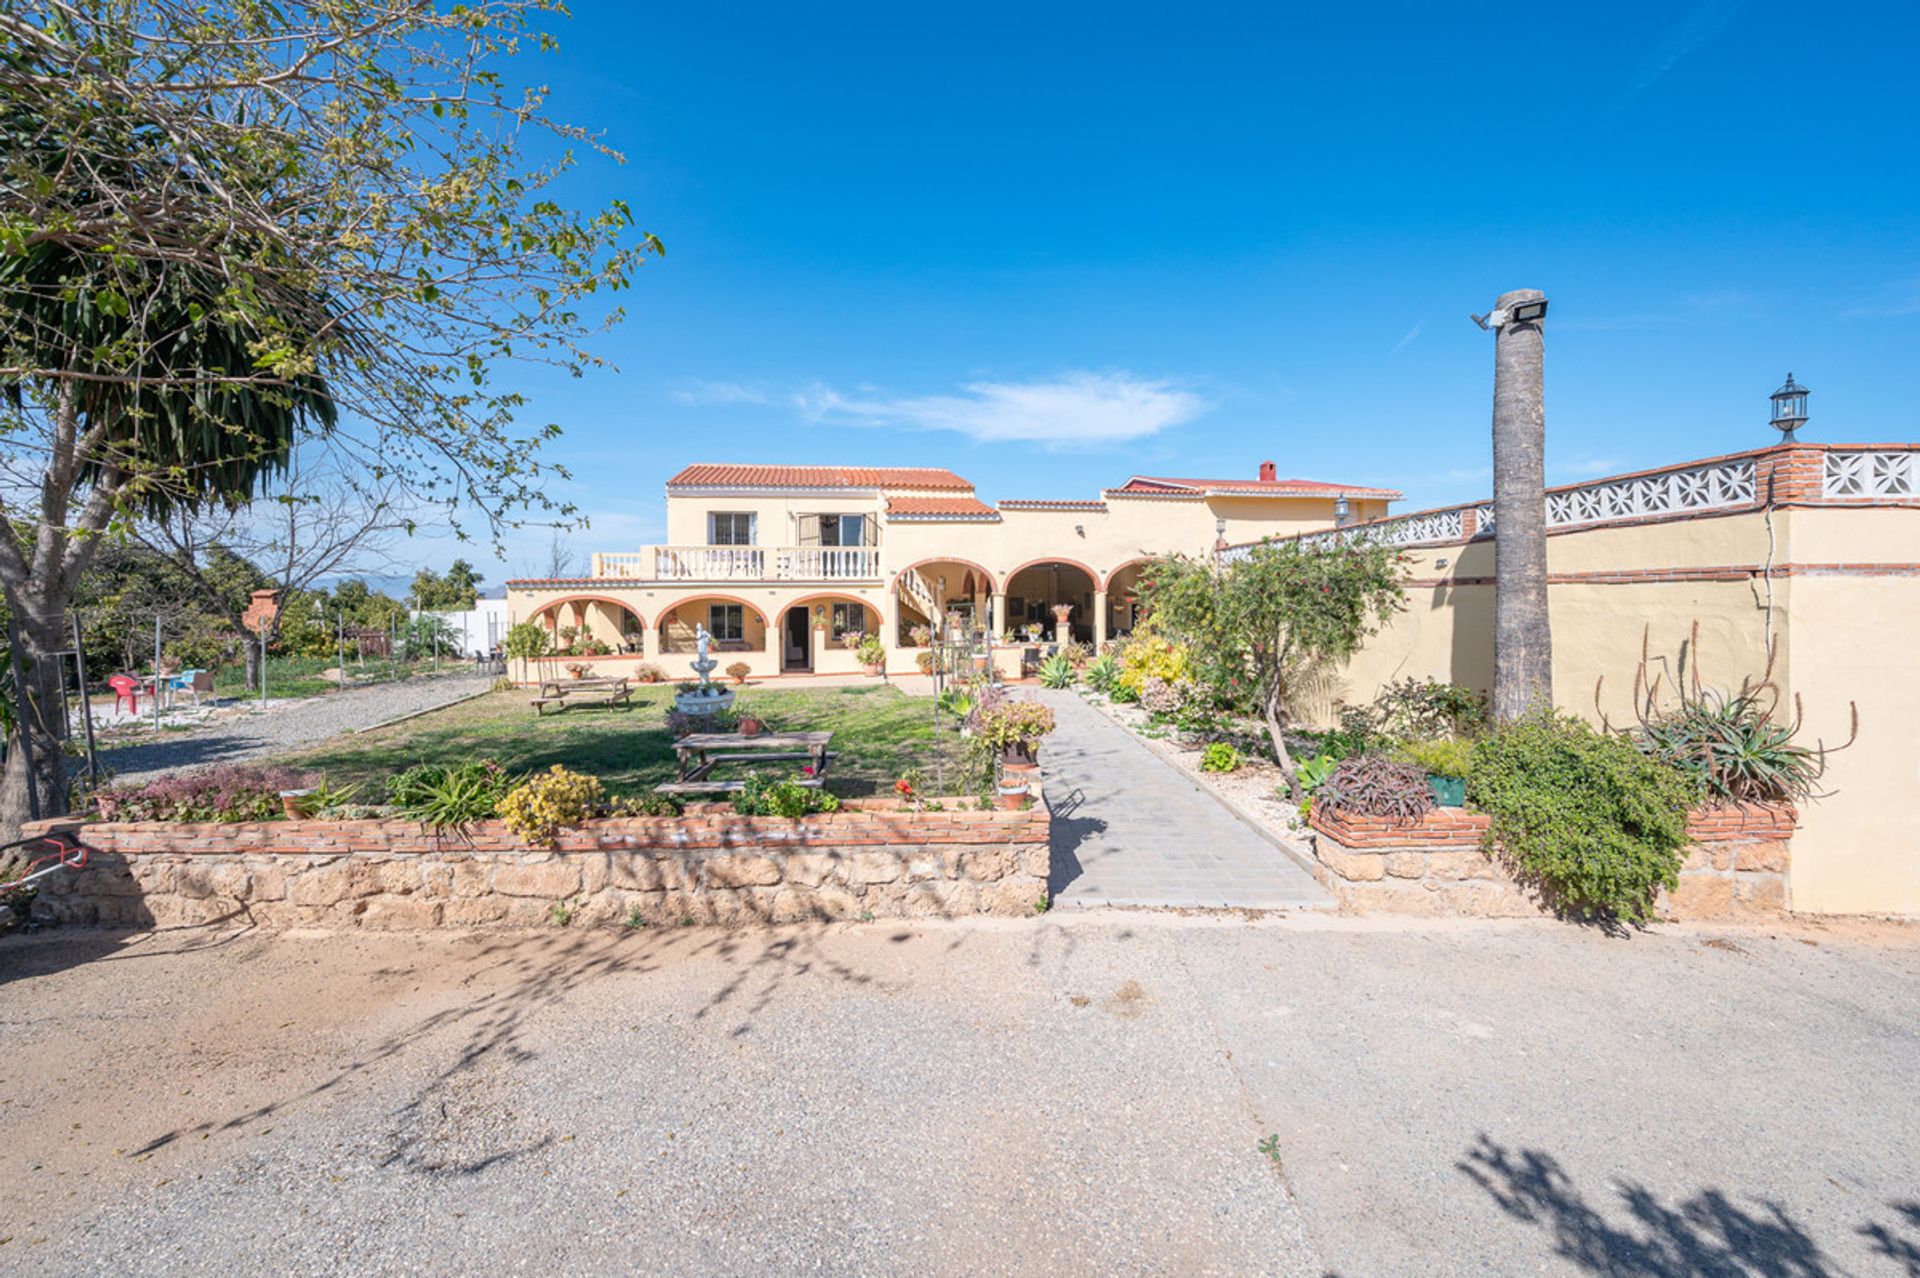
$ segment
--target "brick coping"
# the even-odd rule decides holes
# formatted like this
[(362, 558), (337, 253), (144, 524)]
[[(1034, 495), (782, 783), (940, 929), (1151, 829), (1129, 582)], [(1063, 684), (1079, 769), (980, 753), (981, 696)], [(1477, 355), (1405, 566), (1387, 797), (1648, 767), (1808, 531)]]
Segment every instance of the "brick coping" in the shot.
[(450, 852), (600, 851), (651, 848), (679, 850), (750, 847), (925, 845), (999, 843), (1047, 843), (1052, 819), (1043, 798), (1036, 794), (1031, 807), (1023, 811), (912, 808), (896, 799), (850, 801), (839, 811), (795, 818), (743, 816), (721, 803), (696, 804), (679, 816), (598, 817), (560, 831), (552, 847), (530, 844), (509, 831), (504, 820), (488, 819), (458, 832), (433, 833), (414, 821), (392, 818), (338, 821), (313, 819), (252, 822), (89, 822), (72, 816), (32, 822), (23, 827), (24, 838), (68, 830), (99, 850), (124, 855), (228, 855), (238, 852), (334, 856), (355, 852), (442, 854)]
[[(1459, 808), (1434, 808), (1417, 821), (1350, 814), (1314, 805), (1309, 824), (1318, 833), (1346, 847), (1358, 849), (1415, 846), (1426, 848), (1478, 848), (1491, 821), (1485, 814)], [(1689, 810), (1687, 832), (1690, 843), (1709, 843), (1733, 840), (1790, 838), (1799, 818), (1792, 804), (1724, 804)]]

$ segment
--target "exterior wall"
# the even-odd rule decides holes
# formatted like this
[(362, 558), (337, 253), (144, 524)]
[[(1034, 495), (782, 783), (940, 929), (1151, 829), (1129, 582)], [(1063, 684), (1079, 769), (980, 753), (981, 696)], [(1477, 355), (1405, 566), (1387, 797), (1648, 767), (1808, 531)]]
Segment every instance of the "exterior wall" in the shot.
[[(1048, 888), (1050, 818), (1043, 802), (1024, 812), (914, 812), (879, 800), (797, 820), (741, 817), (718, 804), (677, 818), (607, 818), (564, 832), (555, 849), (528, 848), (496, 821), (478, 823), (465, 838), (436, 838), (402, 821), (84, 825), (77, 832), (97, 853), (79, 873), (51, 876), (33, 903), (33, 917), (51, 922), (124, 926), (423, 928), (556, 925), (554, 906), (564, 904), (578, 925), (762, 922), (968, 914), (1029, 915)], [(75, 827), (73, 822), (40, 822), (29, 833)]]
[[(1833, 498), (1821, 492), (1821, 447), (1801, 446), (1758, 453), (1756, 500), (1730, 509), (1550, 530), (1548, 543), (1555, 699), (1565, 711), (1632, 726), (1632, 688), (1645, 640), (1650, 666), (1671, 687), (1698, 663), (1704, 687), (1733, 688), (1765, 671), (1771, 641), (1782, 716), (1803, 710), (1805, 741), (1845, 742), (1850, 732), (1850, 702), (1860, 707), (1859, 740), (1831, 757), (1822, 797), (1807, 806), (1795, 844), (1791, 895), (1796, 911), (1920, 916), (1920, 832), (1909, 818), (1920, 786), (1920, 670), (1909, 649), (1920, 620), (1920, 508), (1911, 497)], [(1311, 720), (1329, 721), (1340, 703), (1364, 704), (1391, 680), (1408, 677), (1450, 680), (1489, 690), (1493, 679), (1493, 572), (1496, 538), (1408, 546), (1408, 607), (1349, 662), (1311, 687), (1296, 709)], [(1903, 445), (1861, 447), (1898, 452)]]
[[(1316, 878), (1335, 894), (1345, 912), (1490, 917), (1526, 917), (1551, 912), (1536, 892), (1515, 882), (1505, 866), (1481, 850), (1488, 818), (1460, 809), (1437, 809), (1415, 822), (1314, 811)], [(1740, 805), (1694, 811), (1690, 816), (1688, 846), (1676, 890), (1659, 894), (1655, 913), (1671, 921), (1778, 918), (1790, 908), (1788, 879), (1796, 812), (1787, 806)]]
[(750, 493), (734, 494), (719, 492), (696, 495), (670, 494), (666, 500), (668, 545), (708, 545), (708, 513), (714, 511), (751, 511), (757, 516), (757, 544), (771, 546), (798, 545), (798, 519), (802, 514), (859, 514), (878, 520), (886, 502), (882, 494), (868, 489), (787, 494)]

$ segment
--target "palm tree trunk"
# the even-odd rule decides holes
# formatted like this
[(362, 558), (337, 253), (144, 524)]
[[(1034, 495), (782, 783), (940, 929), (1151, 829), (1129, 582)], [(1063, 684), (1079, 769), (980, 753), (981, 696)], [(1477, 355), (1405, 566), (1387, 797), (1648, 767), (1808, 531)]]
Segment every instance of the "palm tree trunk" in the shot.
[[(1508, 320), (1497, 328), (1493, 431), (1495, 538), (1495, 679), (1493, 710), (1497, 721), (1508, 721), (1552, 704), (1552, 655), (1548, 605), (1544, 481), (1544, 341), (1540, 322)], [(1503, 313), (1519, 303), (1544, 301), (1538, 290), (1518, 290), (1501, 295), (1495, 306)]]

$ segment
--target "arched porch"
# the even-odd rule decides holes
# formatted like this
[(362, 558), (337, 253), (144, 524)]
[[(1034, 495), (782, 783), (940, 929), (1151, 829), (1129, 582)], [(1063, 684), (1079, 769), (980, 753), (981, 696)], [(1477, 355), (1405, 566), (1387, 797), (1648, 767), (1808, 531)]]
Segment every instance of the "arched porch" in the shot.
[(1128, 636), (1145, 616), (1140, 597), (1142, 585), (1146, 572), (1155, 561), (1151, 558), (1140, 558), (1121, 565), (1108, 573), (1106, 587), (1108, 620), (1107, 631), (1109, 637), (1118, 638)]
[(957, 614), (968, 629), (981, 630), (988, 625), (991, 600), (994, 594), (994, 577), (982, 566), (967, 560), (947, 558), (923, 560), (903, 570), (895, 579), (897, 634), (888, 637), (894, 646), (914, 646), (915, 627), (933, 628), (950, 613)]
[(596, 641), (613, 654), (637, 654), (643, 651), (645, 624), (640, 615), (620, 600), (606, 596), (580, 595), (553, 601), (535, 612), (531, 619), (548, 630), (550, 651), (556, 653), (593, 648)]
[[(1092, 642), (1105, 636), (1096, 632), (1096, 609), (1104, 604), (1101, 576), (1085, 564), (1065, 559), (1041, 559), (1024, 564), (1006, 576), (1004, 632), (1017, 639)], [(1057, 617), (1060, 607), (1068, 609), (1064, 634)]]
[(778, 667), (781, 673), (820, 673), (853, 668), (852, 660), (833, 655), (854, 650), (862, 637), (881, 633), (881, 613), (865, 600), (852, 594), (829, 592), (806, 596), (789, 602), (779, 609), (777, 632)]
[(736, 596), (714, 594), (681, 600), (663, 610), (657, 622), (661, 654), (694, 654), (697, 650), (697, 629), (704, 626), (714, 638), (712, 647), (714, 652), (761, 652), (767, 650), (770, 626), (767, 616), (756, 606)]

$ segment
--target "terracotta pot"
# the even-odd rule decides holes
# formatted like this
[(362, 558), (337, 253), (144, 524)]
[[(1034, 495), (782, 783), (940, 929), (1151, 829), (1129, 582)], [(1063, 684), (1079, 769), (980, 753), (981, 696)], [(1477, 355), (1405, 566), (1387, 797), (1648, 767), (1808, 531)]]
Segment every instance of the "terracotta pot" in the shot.
[(279, 794), (284, 814), (288, 819), (302, 819), (310, 815), (309, 808), (313, 792), (310, 788), (282, 790)]
[(1027, 786), (1023, 784), (1009, 790), (1007, 783), (1002, 782), (996, 793), (995, 804), (996, 809), (1014, 811), (1024, 809), (1031, 800), (1031, 793)]
[(880, 663), (867, 663), (863, 665), (864, 673), (870, 676), (877, 676), (883, 673), (883, 665)]
[(742, 736), (751, 737), (761, 735), (765, 730), (765, 724), (763, 720), (749, 716), (738, 720), (738, 729)]
[(1011, 758), (1003, 758), (1001, 769), (1004, 776), (1010, 779), (1017, 778), (1024, 784), (1032, 780), (1039, 773), (1039, 764), (1031, 759), (1019, 760)]
[(1032, 742), (1020, 742), (1004, 747), (1002, 753), (1003, 765), (1009, 767), (1024, 764), (1030, 767), (1037, 766), (1037, 747)]

